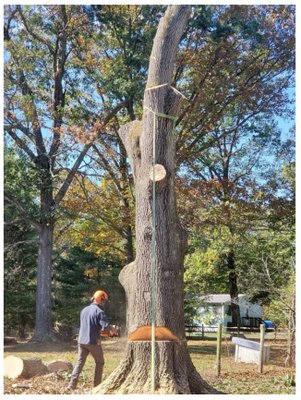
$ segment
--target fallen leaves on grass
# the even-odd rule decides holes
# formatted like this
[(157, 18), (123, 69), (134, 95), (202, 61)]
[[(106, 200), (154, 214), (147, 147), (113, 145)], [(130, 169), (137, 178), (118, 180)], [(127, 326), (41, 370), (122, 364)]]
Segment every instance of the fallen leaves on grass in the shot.
[[(67, 389), (69, 382), (70, 375), (61, 371), (56, 373), (51, 373), (46, 375), (40, 376), (25, 380), (21, 379), (16, 380), (6, 379), (4, 386), (4, 394), (71, 394), (71, 392)], [(89, 394), (92, 388), (90, 382), (78, 386), (76, 390), (72, 391), (72, 394)]]
[(287, 369), (283, 368), (283, 371), (268, 370), (260, 374), (258, 372), (250, 370), (227, 372), (222, 373), (221, 378), (208, 377), (207, 381), (219, 390), (229, 393), (234, 394), (291, 394), (295, 394), (295, 389), (293, 385), (288, 385), (287, 381)]

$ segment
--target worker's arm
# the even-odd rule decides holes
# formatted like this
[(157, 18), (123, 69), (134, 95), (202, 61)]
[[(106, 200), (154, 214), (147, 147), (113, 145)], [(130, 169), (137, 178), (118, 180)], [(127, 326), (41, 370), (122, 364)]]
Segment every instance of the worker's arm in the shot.
[(106, 333), (111, 336), (118, 336), (119, 332), (118, 328), (114, 325), (112, 325), (110, 324), (106, 315), (104, 311), (102, 309), (100, 313), (100, 318), (99, 323), (101, 328), (100, 332), (102, 332)]
[(109, 324), (108, 326), (107, 326), (103, 329), (100, 331), (108, 333), (110, 335), (114, 336), (118, 336), (119, 334), (119, 329), (114, 325)]

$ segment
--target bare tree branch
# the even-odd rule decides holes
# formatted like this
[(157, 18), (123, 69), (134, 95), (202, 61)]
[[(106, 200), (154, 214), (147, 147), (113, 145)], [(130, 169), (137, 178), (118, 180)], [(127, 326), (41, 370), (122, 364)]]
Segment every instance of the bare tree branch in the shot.
[(35, 39), (41, 43), (47, 46), (51, 54), (54, 54), (54, 48), (52, 47), (52, 43), (35, 32), (33, 30), (28, 24), (24, 15), (22, 11), (22, 9), (20, 5), (18, 5), (16, 11), (18, 11), (24, 25), (28, 33)]
[(29, 240), (19, 241), (12, 244), (7, 245), (4, 249), (4, 251), (7, 251), (22, 244), (36, 244), (40, 241), (37, 239), (31, 239), (33, 240)]
[(99, 157), (102, 163), (105, 167), (110, 176), (119, 192), (123, 191), (122, 190), (118, 179), (114, 173), (114, 172), (109, 163), (106, 159), (101, 153), (95, 144), (93, 144), (93, 148)]
[(24, 150), (29, 157), (30, 157), (33, 162), (36, 162), (36, 156), (22, 139), (15, 133), (13, 129), (7, 126), (5, 126), (5, 131), (9, 134), (22, 150)]
[(10, 27), (10, 24), (14, 16), (17, 12), (18, 11), (16, 7), (14, 10), (12, 10), (11, 14), (8, 19), (7, 22), (7, 24), (5, 24), (4, 29), (4, 39), (5, 41), (9, 41), (10, 39), (9, 31)]
[(24, 208), (16, 198), (5, 193), (5, 200), (16, 207), (19, 212), (24, 220), (31, 224), (31, 225), (39, 231), (41, 230), (41, 225), (36, 221), (31, 218), (30, 218), (28, 214)]
[(33, 135), (31, 131), (28, 127), (26, 127), (19, 121), (15, 119), (12, 113), (6, 110), (5, 114), (5, 119), (7, 122), (8, 123), (4, 126), (7, 126), (12, 129), (16, 129), (19, 130), (26, 136), (34, 143), (33, 138), (34, 140)]
[[(78, 157), (69, 173), (54, 199), (55, 204), (59, 204), (64, 197), (76, 173), (88, 151), (94, 143), (92, 142), (85, 145), (82, 151)], [(114, 117), (116, 113), (126, 105), (127, 101), (124, 101), (120, 103), (111, 111), (108, 114), (103, 120), (101, 124), (102, 128)], [(101, 134), (101, 130), (98, 134), (99, 135)]]
[(24, 221), (22, 220), (24, 219), (13, 219), (15, 220), (8, 221), (4, 221), (4, 225), (13, 225), (17, 224)]
[(93, 144), (91, 143), (87, 144), (86, 144), (75, 162), (72, 168), (68, 174), (65, 180), (54, 199), (55, 204), (57, 205), (61, 202), (65, 195), (79, 167), (91, 146)]

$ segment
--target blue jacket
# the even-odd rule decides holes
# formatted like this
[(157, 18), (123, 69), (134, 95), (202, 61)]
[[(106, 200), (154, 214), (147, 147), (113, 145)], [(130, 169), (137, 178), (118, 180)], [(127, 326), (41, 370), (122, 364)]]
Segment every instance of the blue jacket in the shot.
[(100, 330), (104, 330), (109, 326), (109, 322), (107, 317), (104, 311), (96, 304), (93, 303), (83, 309), (80, 314), (80, 328), (78, 340), (78, 344), (96, 344), (100, 336)]

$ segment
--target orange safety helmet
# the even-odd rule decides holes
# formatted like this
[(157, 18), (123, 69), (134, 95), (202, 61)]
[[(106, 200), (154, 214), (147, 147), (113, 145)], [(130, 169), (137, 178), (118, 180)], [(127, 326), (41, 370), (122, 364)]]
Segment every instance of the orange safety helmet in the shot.
[(109, 297), (107, 293), (106, 292), (102, 290), (99, 290), (95, 292), (91, 299), (91, 301), (96, 301), (94, 302), (99, 303), (104, 300), (107, 301)]

